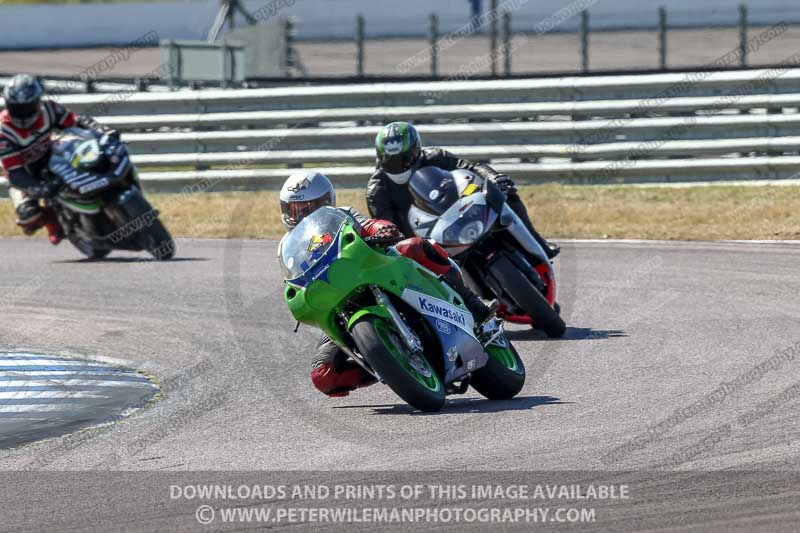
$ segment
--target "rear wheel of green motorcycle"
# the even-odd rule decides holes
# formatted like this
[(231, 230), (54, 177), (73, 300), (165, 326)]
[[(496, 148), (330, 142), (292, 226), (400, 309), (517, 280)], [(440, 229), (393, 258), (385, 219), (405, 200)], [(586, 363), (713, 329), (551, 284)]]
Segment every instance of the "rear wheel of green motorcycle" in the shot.
[(524, 384), (526, 375), (524, 365), (517, 351), (510, 342), (506, 341), (507, 347), (491, 345), (486, 348), (486, 352), (489, 356), (489, 360), (485, 366), (472, 373), (470, 384), (482, 395), (491, 400), (501, 400), (513, 398), (520, 392)]
[(353, 326), (351, 334), (360, 352), (370, 365), (381, 377), (385, 384), (410, 405), (422, 411), (431, 412), (441, 410), (445, 401), (445, 389), (438, 374), (424, 356), (411, 354), (406, 348), (398, 334), (388, 322), (383, 319), (372, 316), (367, 316), (360, 320)]

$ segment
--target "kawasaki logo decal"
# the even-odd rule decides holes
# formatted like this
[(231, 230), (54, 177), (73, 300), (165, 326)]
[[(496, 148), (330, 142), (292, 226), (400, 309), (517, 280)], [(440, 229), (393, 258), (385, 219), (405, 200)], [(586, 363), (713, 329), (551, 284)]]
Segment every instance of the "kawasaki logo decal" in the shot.
[(438, 316), (446, 320), (459, 324), (463, 327), (466, 322), (465, 313), (454, 310), (448, 306), (439, 305), (422, 297), (418, 297), (419, 308), (431, 314)]
[(454, 306), (438, 298), (406, 288), (403, 292), (402, 299), (422, 313), (437, 318), (437, 328), (444, 333), (444, 324), (438, 325), (442, 322), (454, 325), (461, 329), (471, 333), (473, 328), (474, 320), (470, 313)]

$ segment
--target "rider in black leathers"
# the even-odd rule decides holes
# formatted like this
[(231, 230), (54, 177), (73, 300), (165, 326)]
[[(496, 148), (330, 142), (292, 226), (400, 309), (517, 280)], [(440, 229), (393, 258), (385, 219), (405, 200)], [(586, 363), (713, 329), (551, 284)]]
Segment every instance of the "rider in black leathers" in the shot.
[(377, 169), (368, 182), (366, 198), (371, 217), (390, 221), (397, 225), (406, 236), (414, 233), (405, 215), (413, 202), (407, 183), (414, 171), (425, 166), (432, 166), (449, 171), (460, 169), (468, 170), (485, 179), (491, 180), (506, 193), (508, 205), (519, 217), (550, 258), (556, 257), (560, 250), (559, 246), (544, 239), (534, 228), (514, 183), (509, 176), (501, 174), (485, 164), (470, 162), (440, 148), (421, 148), (419, 135), (413, 125), (402, 122), (396, 122), (383, 127), (376, 137)]

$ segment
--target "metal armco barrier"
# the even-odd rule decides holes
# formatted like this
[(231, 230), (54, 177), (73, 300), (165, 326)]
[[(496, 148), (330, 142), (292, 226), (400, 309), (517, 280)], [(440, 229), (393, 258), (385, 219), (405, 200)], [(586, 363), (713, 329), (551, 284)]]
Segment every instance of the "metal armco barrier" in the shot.
[(408, 105), (421, 106), (438, 103), (442, 105), (492, 103), (564, 102), (629, 99), (651, 100), (650, 105), (658, 106), (663, 98), (685, 96), (716, 96), (746, 94), (784, 94), (800, 92), (800, 68), (793, 68), (659, 74), (474, 81), (456, 81), (386, 83), (257, 89), (186, 91), (167, 93), (130, 93), (65, 95), (58, 100), (78, 111), (88, 111), (109, 105), (108, 114), (121, 115), (159, 113), (194, 113), (306, 109), (324, 110), (334, 108)]
[(425, 145), (443, 146), (466, 158), (488, 162), (525, 184), (546, 181), (590, 183), (781, 179), (800, 176), (800, 69), (776, 68), (751, 70), (517, 80), (459, 81), (145, 93), (129, 92), (62, 96), (58, 100), (77, 111), (94, 114), (100, 122), (122, 131), (149, 190), (177, 191), (203, 179), (203, 190), (223, 190), (276, 188), (292, 169), (303, 165), (322, 168), (341, 184), (364, 185), (374, 166), (373, 140), (379, 126), (391, 120), (408, 120), (417, 124)]

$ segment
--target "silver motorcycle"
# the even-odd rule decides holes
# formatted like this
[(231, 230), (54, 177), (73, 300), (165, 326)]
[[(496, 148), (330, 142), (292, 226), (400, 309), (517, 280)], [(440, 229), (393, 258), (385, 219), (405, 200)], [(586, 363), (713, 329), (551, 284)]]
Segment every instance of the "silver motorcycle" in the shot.
[(526, 324), (543, 331), (550, 337), (561, 337), (566, 329), (556, 298), (556, 281), (552, 264), (545, 252), (513, 210), (508, 206), (505, 195), (494, 183), (466, 170), (461, 169), (450, 172), (434, 167), (425, 167), (416, 171), (409, 181), (413, 202), (407, 214), (409, 225), (417, 236), (433, 240), (440, 244), (461, 267), (465, 278), (474, 291), (485, 298), (496, 298), (502, 303), (498, 315), (508, 322)]

